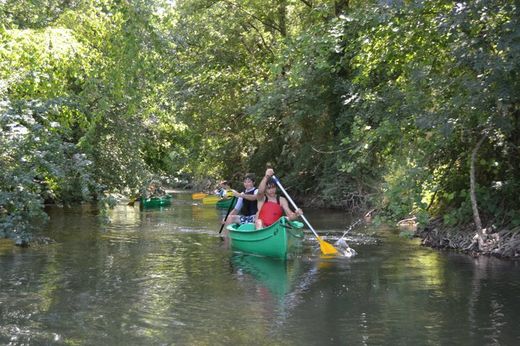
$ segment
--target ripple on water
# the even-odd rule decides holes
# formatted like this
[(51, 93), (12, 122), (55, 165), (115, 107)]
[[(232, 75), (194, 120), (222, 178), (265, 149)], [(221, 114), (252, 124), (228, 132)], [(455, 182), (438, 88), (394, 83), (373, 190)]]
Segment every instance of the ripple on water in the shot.
[(129, 232), (120, 232), (111, 230), (111, 231), (101, 235), (101, 238), (107, 240), (112, 243), (137, 243), (141, 237), (135, 233)]
[(0, 341), (5, 340), (6, 344), (13, 345), (40, 344), (54, 344), (62, 342), (62, 335), (49, 331), (42, 331), (38, 325), (34, 327), (27, 327), (21, 328), (17, 325), (11, 324), (7, 324), (5, 325), (0, 325)]
[[(517, 268), (494, 261), (475, 260), (466, 256), (441, 256), (388, 232), (375, 235), (356, 229), (345, 236), (347, 243), (359, 253), (354, 258), (322, 257), (316, 237), (307, 230), (302, 252), (286, 263), (289, 268), (264, 263), (234, 262), (235, 254), (218, 237), (219, 215), (213, 208), (192, 206), (187, 202), (169, 210), (143, 213), (124, 207), (105, 230), (100, 230), (96, 214), (84, 213), (51, 218), (51, 233), (58, 237), (59, 245), (36, 250), (32, 248), (3, 251), (0, 258), (0, 344), (177, 344), (181, 345), (220, 344), (351, 344), (476, 344), (480, 341), (511, 345), (518, 341), (518, 298), (520, 287), (520, 274)], [(344, 234), (340, 229), (321, 232), (324, 227), (316, 227), (332, 245)], [(331, 229), (329, 214), (322, 224)]]

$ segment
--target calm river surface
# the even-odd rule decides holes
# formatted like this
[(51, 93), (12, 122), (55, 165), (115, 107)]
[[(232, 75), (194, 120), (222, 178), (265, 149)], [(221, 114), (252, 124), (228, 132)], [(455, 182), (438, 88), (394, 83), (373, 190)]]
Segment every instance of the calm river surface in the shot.
[[(397, 230), (357, 227), (346, 238), (359, 255), (352, 258), (321, 258), (314, 237), (308, 232), (302, 253), (287, 262), (233, 253), (218, 235), (220, 213), (215, 207), (195, 204), (187, 194), (176, 194), (174, 204), (166, 209), (142, 212), (138, 208), (121, 205), (111, 211), (111, 224), (104, 228), (100, 226), (95, 210), (88, 206), (72, 209), (50, 208), (51, 221), (44, 234), (56, 240), (55, 244), (26, 249), (14, 248), (0, 242), (0, 345), (520, 345), (520, 263), (441, 252), (418, 246), (418, 241), (399, 238)], [(351, 223), (341, 212), (306, 210), (306, 217), (332, 244)]]

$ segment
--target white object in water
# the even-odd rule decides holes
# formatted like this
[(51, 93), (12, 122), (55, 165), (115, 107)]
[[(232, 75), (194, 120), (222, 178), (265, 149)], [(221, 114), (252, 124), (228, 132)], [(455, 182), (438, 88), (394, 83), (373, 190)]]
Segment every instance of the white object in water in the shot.
[(354, 256), (358, 253), (353, 249), (349, 247), (349, 246), (343, 238), (340, 238), (335, 244), (335, 245), (340, 253), (345, 257), (347, 257), (349, 258)]

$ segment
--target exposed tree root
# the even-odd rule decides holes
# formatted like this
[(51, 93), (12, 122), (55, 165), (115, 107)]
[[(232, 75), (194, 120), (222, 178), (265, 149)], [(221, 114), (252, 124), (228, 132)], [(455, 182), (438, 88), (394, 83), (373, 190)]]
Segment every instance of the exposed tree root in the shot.
[(489, 229), (484, 229), (482, 239), (475, 230), (475, 225), (468, 225), (466, 228), (450, 229), (443, 227), (439, 221), (434, 221), (426, 228), (417, 232), (416, 235), (422, 239), (422, 245), (437, 248), (453, 249), (476, 256), (479, 255), (488, 255), (505, 258), (520, 258), (520, 227), (510, 230), (504, 230), (496, 231)]

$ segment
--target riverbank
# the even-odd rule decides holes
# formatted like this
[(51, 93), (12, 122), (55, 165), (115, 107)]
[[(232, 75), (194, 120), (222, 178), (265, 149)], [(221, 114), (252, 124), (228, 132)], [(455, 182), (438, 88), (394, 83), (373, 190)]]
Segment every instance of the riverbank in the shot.
[(455, 228), (443, 226), (441, 220), (435, 220), (423, 229), (418, 229), (415, 235), (423, 240), (421, 245), (439, 249), (452, 249), (475, 256), (483, 255), (514, 259), (520, 259), (520, 226), (513, 229), (492, 230), (486, 233), (486, 238), (483, 244), (479, 246), (475, 238), (476, 234), (473, 224)]

